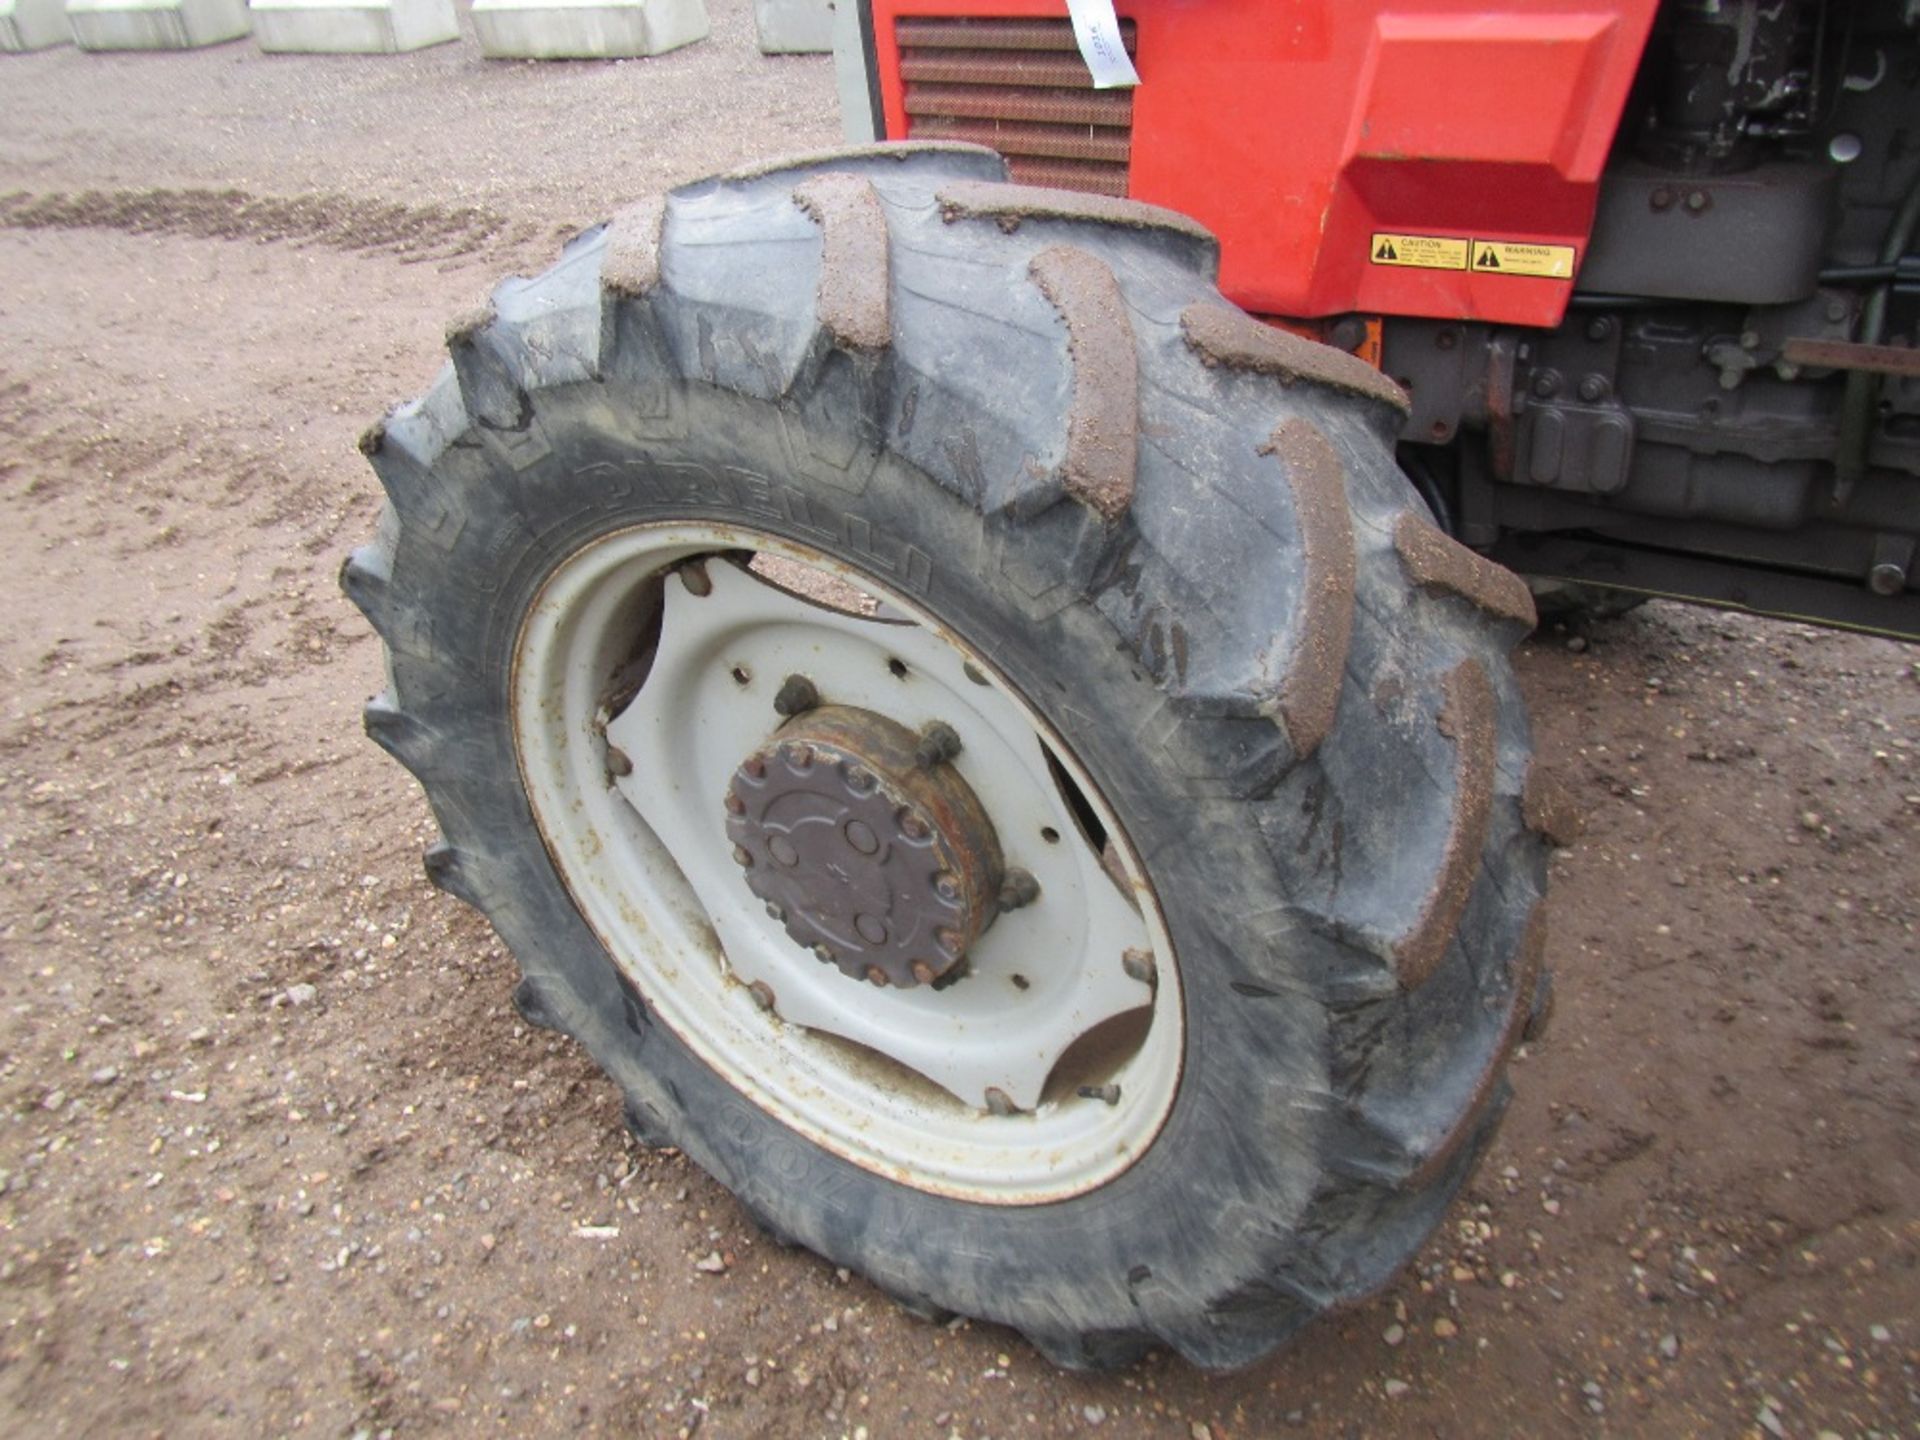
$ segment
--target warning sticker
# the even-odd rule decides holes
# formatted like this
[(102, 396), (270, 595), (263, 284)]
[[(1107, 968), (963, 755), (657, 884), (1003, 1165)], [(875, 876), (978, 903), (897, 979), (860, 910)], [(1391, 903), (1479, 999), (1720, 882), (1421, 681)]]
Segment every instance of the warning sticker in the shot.
[(1372, 234), (1370, 256), (1372, 263), (1380, 265), (1452, 270), (1468, 269), (1469, 241), (1465, 239), (1425, 235), (1377, 233)]
[(1569, 280), (1573, 276), (1576, 251), (1572, 246), (1476, 239), (1472, 243), (1472, 269), (1477, 273), (1496, 273), (1526, 277), (1537, 277)]

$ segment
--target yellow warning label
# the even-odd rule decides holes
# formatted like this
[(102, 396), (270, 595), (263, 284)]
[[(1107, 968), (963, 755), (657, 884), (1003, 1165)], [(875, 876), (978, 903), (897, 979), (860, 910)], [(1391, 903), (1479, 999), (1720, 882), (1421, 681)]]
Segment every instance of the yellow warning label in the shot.
[(1477, 273), (1496, 273), (1526, 277), (1538, 277), (1570, 280), (1573, 276), (1576, 251), (1572, 246), (1476, 239), (1472, 243), (1472, 269)]
[(1458, 238), (1425, 235), (1376, 233), (1371, 236), (1370, 256), (1372, 263), (1379, 265), (1451, 270), (1468, 269), (1469, 240)]

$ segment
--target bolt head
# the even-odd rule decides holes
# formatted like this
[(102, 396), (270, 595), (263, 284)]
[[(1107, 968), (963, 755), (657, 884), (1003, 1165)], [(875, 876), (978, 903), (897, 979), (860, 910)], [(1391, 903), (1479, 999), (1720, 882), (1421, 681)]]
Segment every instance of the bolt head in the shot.
[(886, 971), (878, 965), (868, 967), (866, 974), (867, 979), (878, 988), (885, 988), (891, 983)]
[(1907, 571), (1902, 567), (1892, 562), (1883, 562), (1873, 566), (1868, 575), (1868, 587), (1878, 595), (1891, 597), (1900, 593), (1907, 585)]
[(752, 854), (743, 845), (735, 844), (731, 852), (733, 860), (742, 868), (750, 868), (754, 863)]
[(910, 970), (916, 981), (923, 985), (931, 985), (937, 977), (936, 972), (931, 964), (924, 959), (917, 959), (911, 962)]

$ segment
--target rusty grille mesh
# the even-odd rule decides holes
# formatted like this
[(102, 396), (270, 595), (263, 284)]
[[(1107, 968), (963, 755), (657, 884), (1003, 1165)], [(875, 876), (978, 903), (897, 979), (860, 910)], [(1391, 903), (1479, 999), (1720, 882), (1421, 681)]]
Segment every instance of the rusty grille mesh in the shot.
[[(1067, 20), (902, 18), (895, 23), (910, 138), (968, 141), (992, 147), (1005, 155), (1014, 178), (1020, 182), (1115, 196), (1126, 195), (1130, 154), (1132, 95), (1126, 90), (1095, 91)], [(1130, 56), (1136, 50), (1136, 26), (1131, 20), (1121, 22), (1124, 43)]]

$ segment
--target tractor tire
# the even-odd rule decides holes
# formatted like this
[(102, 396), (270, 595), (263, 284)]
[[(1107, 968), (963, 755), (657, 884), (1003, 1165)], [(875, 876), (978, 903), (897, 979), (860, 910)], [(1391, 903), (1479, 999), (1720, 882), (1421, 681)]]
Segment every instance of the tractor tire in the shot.
[(575, 239), (545, 275), (508, 281), (449, 333), (450, 365), (363, 441), (390, 501), (374, 540), (349, 558), (342, 583), (386, 643), (389, 687), (366, 708), (367, 730), (422, 783), (445, 837), (425, 858), (432, 882), (484, 911), (522, 966), (521, 1013), (577, 1037), (620, 1087), (642, 1138), (682, 1148), (774, 1236), (855, 1269), (917, 1313), (957, 1312), (1016, 1328), (1060, 1366), (1112, 1367), (1161, 1344), (1207, 1369), (1246, 1365), (1317, 1315), (1384, 1286), (1442, 1216), (1505, 1106), (1504, 1065), (1541, 999), (1543, 841), (1529, 825), (1529, 729), (1507, 654), (1535, 619), (1525, 585), (1433, 529), (1393, 459), (1404, 396), (1358, 360), (1259, 324), (1220, 297), (1214, 239), (1190, 220), (1146, 205), (1010, 185), (997, 155), (969, 146), (907, 144), (775, 162), (680, 188)]

